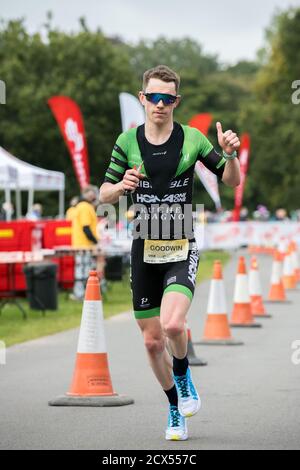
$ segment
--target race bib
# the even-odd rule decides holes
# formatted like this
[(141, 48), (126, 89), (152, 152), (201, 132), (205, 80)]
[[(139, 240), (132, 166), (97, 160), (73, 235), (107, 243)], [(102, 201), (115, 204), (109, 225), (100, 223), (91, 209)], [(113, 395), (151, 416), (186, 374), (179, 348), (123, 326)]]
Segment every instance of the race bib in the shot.
[(183, 239), (179, 240), (144, 240), (144, 263), (159, 264), (173, 262), (183, 261), (187, 259), (189, 250), (189, 239)]

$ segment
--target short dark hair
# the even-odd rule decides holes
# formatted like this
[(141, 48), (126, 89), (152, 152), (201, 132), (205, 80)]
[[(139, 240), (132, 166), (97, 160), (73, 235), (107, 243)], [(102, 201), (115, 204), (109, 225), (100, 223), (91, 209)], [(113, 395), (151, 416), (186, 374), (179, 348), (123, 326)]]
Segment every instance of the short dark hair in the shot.
[(146, 88), (150, 79), (153, 78), (157, 78), (165, 82), (174, 82), (175, 84), (176, 93), (177, 95), (179, 89), (180, 83), (180, 79), (179, 75), (167, 66), (165, 65), (159, 65), (155, 67), (145, 71), (143, 75), (143, 90), (145, 91)]

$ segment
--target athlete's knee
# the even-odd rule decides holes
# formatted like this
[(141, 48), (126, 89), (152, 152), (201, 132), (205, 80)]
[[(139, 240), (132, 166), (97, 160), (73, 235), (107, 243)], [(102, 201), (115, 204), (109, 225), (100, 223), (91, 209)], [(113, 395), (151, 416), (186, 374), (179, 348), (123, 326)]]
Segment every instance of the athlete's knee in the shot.
[(144, 341), (145, 347), (149, 354), (154, 355), (160, 354), (164, 351), (165, 347), (165, 340), (164, 338), (160, 338), (148, 336), (146, 336), (145, 338), (144, 336)]
[(164, 333), (168, 338), (173, 338), (179, 336), (185, 331), (185, 327), (184, 322), (182, 322), (176, 321), (172, 319), (170, 320), (164, 324), (162, 326)]
[(145, 347), (149, 354), (154, 355), (160, 354), (165, 350), (166, 340), (162, 330), (159, 317), (154, 317), (149, 319), (138, 320), (138, 324), (141, 330), (144, 339), (144, 343)]

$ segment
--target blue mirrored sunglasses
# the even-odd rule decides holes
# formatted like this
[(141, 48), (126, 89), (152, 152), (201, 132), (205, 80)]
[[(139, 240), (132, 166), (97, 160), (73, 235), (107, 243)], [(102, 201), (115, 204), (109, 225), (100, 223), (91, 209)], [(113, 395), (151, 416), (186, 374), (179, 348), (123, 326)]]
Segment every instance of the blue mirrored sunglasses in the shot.
[(165, 106), (166, 105), (174, 104), (176, 100), (177, 96), (171, 95), (172, 94), (156, 93), (144, 93), (144, 95), (148, 101), (154, 104), (157, 104), (162, 100)]

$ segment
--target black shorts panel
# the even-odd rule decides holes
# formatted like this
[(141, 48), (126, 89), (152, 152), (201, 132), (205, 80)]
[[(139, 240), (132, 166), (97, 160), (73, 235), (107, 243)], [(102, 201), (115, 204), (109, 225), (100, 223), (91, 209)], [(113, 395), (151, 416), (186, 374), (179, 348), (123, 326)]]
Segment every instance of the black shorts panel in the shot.
[(187, 260), (161, 264), (151, 264), (143, 262), (144, 240), (139, 239), (133, 241), (131, 255), (131, 284), (134, 312), (141, 312), (155, 309), (160, 307), (165, 288), (166, 289), (175, 284), (188, 288), (192, 296), (194, 292), (196, 281), (196, 277), (199, 261), (199, 251), (194, 240), (190, 242), (190, 248)]

